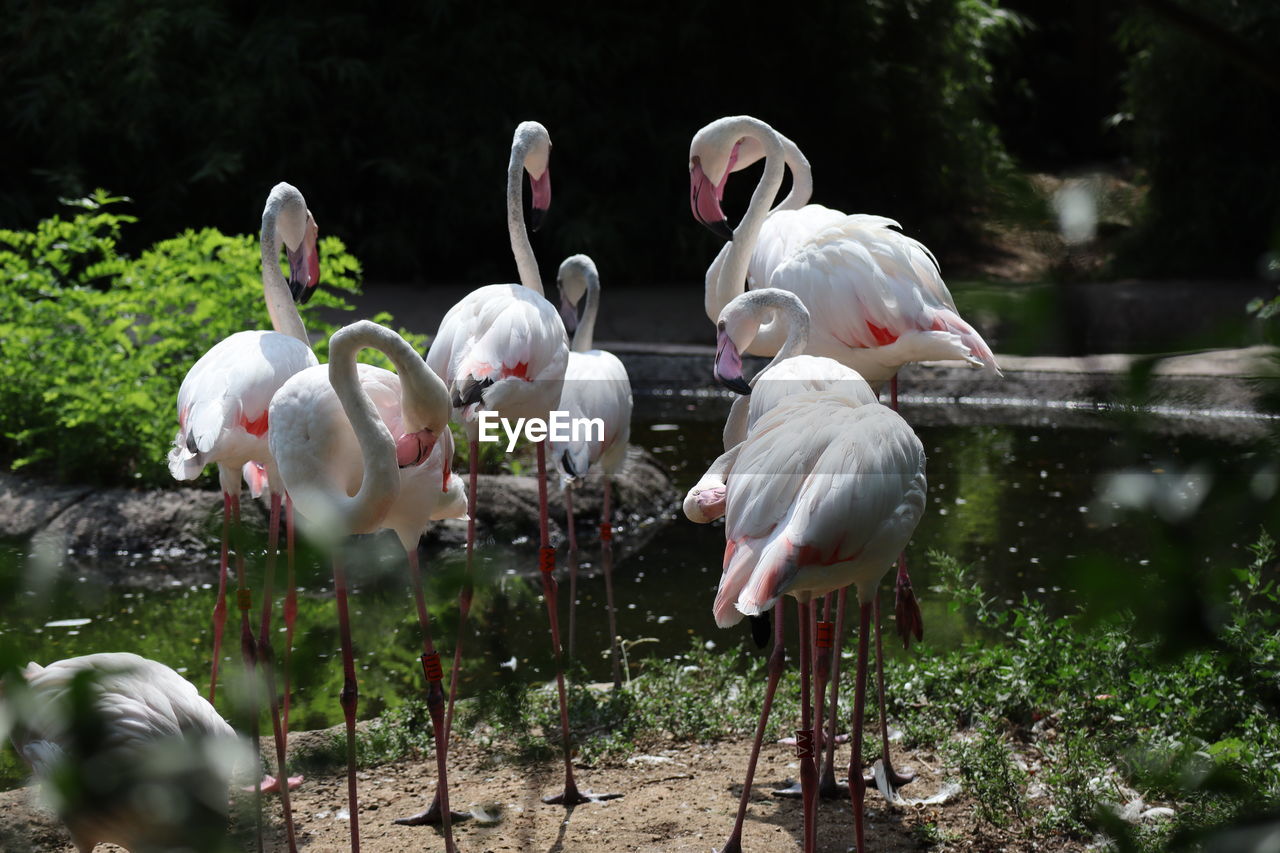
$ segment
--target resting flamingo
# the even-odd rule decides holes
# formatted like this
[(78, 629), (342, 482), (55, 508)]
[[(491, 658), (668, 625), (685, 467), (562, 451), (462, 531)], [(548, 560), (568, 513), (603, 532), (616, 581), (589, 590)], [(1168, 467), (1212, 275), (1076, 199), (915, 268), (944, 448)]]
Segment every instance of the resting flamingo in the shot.
[[(559, 410), (566, 412), (573, 423), (581, 419), (598, 419), (603, 427), (598, 438), (589, 433), (563, 441), (551, 440), (551, 454), (560, 475), (566, 506), (569, 553), (570, 582), (569, 655), (574, 652), (577, 567), (577, 544), (572, 496), (594, 465), (602, 471), (603, 504), (600, 533), (610, 640), (610, 654), (615, 688), (621, 688), (621, 680), (612, 573), (611, 479), (625, 462), (630, 432), (632, 397), (628, 374), (621, 361), (609, 352), (593, 348), (593, 332), (599, 308), (600, 279), (594, 261), (579, 253), (562, 262), (558, 275), (562, 316), (573, 337)], [(577, 306), (586, 294), (582, 320), (578, 321)]]
[[(754, 423), (745, 440), (716, 461), (725, 473), (726, 546), (723, 572), (713, 609), (718, 625), (723, 628), (770, 610), (784, 593), (798, 599), (802, 703), (801, 729), (796, 732), (804, 806), (804, 850), (814, 850), (817, 785), (809, 689), (812, 648), (812, 599), (852, 584), (857, 588), (861, 612), (851, 755), (848, 782), (854, 811), (857, 850), (864, 850), (862, 811), (866, 785), (860, 765), (868, 638), (875, 590), (895, 557), (905, 546), (923, 513), (926, 491), (923, 448), (909, 426), (893, 411), (876, 403), (869, 387), (849, 380), (820, 391), (807, 391), (786, 397)], [(783, 662), (781, 611), (776, 614), (766, 699), (747, 776), (753, 775), (763, 731)], [(721, 853), (741, 850), (741, 814)]]
[[(994, 355), (976, 330), (960, 317), (931, 252), (919, 242), (895, 230), (899, 224), (884, 217), (861, 214), (850, 215), (819, 205), (768, 207), (781, 185), (790, 142), (765, 123), (749, 116), (719, 118), (696, 133), (690, 148), (691, 203), (695, 219), (732, 241), (707, 270), (704, 308), (713, 322), (727, 303), (748, 288), (776, 287), (796, 293), (815, 318), (809, 353), (832, 358), (857, 370), (877, 392), (906, 363), (930, 359), (959, 360), (999, 373)], [(719, 204), (730, 172), (764, 156), (764, 171), (739, 226), (731, 231)], [(898, 630), (905, 642), (923, 636), (920, 612), (903, 562), (899, 566), (896, 590)], [(780, 325), (766, 324), (751, 346), (751, 354), (773, 355), (784, 340)], [(803, 159), (790, 155), (794, 175)], [(896, 407), (896, 382), (892, 396)]]
[[(260, 242), (264, 297), (274, 331), (242, 331), (227, 337), (206, 352), (187, 373), (179, 389), (177, 409), (180, 427), (168, 457), (170, 472), (177, 480), (193, 480), (212, 462), (217, 465), (223, 498), (223, 521), (218, 595), (213, 616), (214, 638), (210, 701), (215, 699), (225, 619), (230, 525), (239, 526), (240, 482), (242, 471), (255, 497), (268, 490), (271, 503), (262, 614), (256, 652), (249, 619), (242, 550), (236, 549), (237, 579), (241, 601), (242, 654), (251, 667), (255, 659), (263, 664), (263, 676), (271, 707), (280, 778), (284, 778), (285, 728), (276, 708), (269, 626), (276, 552), (283, 491), (266, 439), (269, 403), (275, 393), (291, 375), (317, 363), (295, 302), (306, 302), (319, 282), (318, 229), (300, 191), (284, 181), (272, 188), (263, 211)], [(292, 547), (289, 548), (289, 590), (285, 610), (288, 649), (291, 645), (296, 608)], [(293, 827), (287, 788), (302, 781), (298, 777), (280, 790), (288, 827)], [(282, 241), (289, 257), (290, 276), (287, 282), (278, 262)], [(288, 703), (288, 654), (286, 650), (285, 699)], [(268, 790), (277, 783), (268, 777), (263, 784)], [(291, 546), (293, 536), (291, 520), (287, 537)]]
[[(725, 426), (724, 443), (727, 450), (738, 447), (761, 416), (789, 396), (812, 391), (830, 391), (865, 404), (876, 403), (875, 394), (856, 371), (833, 360), (804, 354), (810, 327), (810, 316), (796, 295), (776, 288), (749, 291), (734, 298), (719, 315), (717, 353), (714, 374), (723, 385), (750, 395), (736, 398)], [(724, 513), (726, 492), (725, 477), (735, 454), (727, 453), (717, 460), (685, 497), (685, 516), (698, 523), (710, 522)], [(741, 351), (749, 345), (760, 326), (767, 322), (780, 323), (785, 330), (785, 340), (774, 359), (748, 383), (743, 381)], [(815, 694), (818, 698), (816, 719), (822, 719), (825, 685), (832, 682), (830, 732), (836, 732), (838, 711), (832, 665), (838, 667), (838, 658), (823, 645), (815, 666)], [(914, 777), (895, 773), (890, 757), (884, 691), (880, 624), (875, 620), (875, 637), (880, 679), (878, 691), (883, 763), (887, 777), (897, 786)], [(834, 737), (825, 737), (819, 728), (817, 748), (821, 754), (825, 746), (825, 760), (820, 760), (820, 794), (826, 798), (842, 795), (834, 774)], [(740, 834), (749, 798), (752, 779), (749, 775), (742, 790), (735, 833)], [(829, 597), (821, 621), (830, 623)], [(800, 794), (798, 788), (774, 793), (785, 795)], [(763, 644), (764, 634), (753, 625), (758, 640)], [(832, 630), (830, 624), (818, 628), (823, 632)], [(758, 739), (752, 750), (761, 748)], [(843, 611), (837, 621), (843, 625)], [(757, 733), (763, 738), (763, 725)]]
[[(269, 441), (282, 478), (310, 531), (331, 544), (345, 682), (340, 696), (347, 731), (348, 793), (352, 849), (360, 850), (355, 758), (355, 724), (358, 696), (348, 610), (346, 573), (335, 533), (347, 535), (393, 529), (406, 552), (422, 636), (428, 705), (435, 733), (439, 792), (444, 808), (443, 830), (448, 851), (455, 850), (449, 819), (442, 673), (431, 637), (417, 554), (418, 540), (431, 520), (462, 517), (466, 501), (461, 483), (450, 472), (454, 444), (449, 427), (450, 406), (447, 388), (406, 341), (394, 332), (371, 321), (360, 321), (337, 331), (330, 340), (330, 364), (301, 371), (284, 384), (271, 403)], [(355, 361), (359, 349), (375, 347), (390, 358), (399, 374)]]
[[(167, 665), (129, 653), (100, 653), (57, 661), (44, 667), (32, 662), (22, 671), (26, 689), (10, 684), (4, 695), (18, 722), (11, 735), (15, 749), (45, 786), (44, 797), (68, 828), (74, 845), (82, 853), (90, 853), (99, 843), (113, 843), (135, 850), (197, 848), (208, 838), (225, 836), (228, 807), (228, 782), (237, 764), (253, 767), (253, 753), (194, 686)], [(76, 700), (82, 684), (92, 698), (87, 710)], [(75, 775), (67, 777), (67, 764), (75, 764)], [(93, 714), (90, 719), (76, 716), (84, 709)], [(64, 784), (71, 777), (77, 784)]]

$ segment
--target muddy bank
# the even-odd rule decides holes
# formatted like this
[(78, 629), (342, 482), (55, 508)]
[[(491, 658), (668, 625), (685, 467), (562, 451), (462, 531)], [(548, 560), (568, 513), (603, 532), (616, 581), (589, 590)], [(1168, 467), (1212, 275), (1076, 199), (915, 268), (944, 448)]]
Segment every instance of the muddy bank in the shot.
[[(184, 583), (207, 579), (219, 560), (222, 502), (217, 488), (131, 489), (59, 485), (11, 473), (0, 473), (0, 539), (29, 543), (29, 550), (45, 560), (94, 569), (121, 584)], [(614, 481), (615, 551), (622, 557), (640, 545), (669, 519), (678, 497), (664, 471), (647, 451), (632, 447), (625, 468)], [(538, 498), (535, 476), (480, 475), (478, 492), (477, 533), (479, 540), (533, 551), (537, 545)], [(588, 480), (574, 500), (579, 533), (586, 537), (600, 524), (601, 494), (598, 476)], [(434, 523), (424, 538), (426, 548), (439, 550), (465, 544), (466, 521), (452, 520)], [(245, 523), (255, 535), (266, 529), (267, 510), (263, 502), (251, 500), (247, 492), (241, 497)], [(557, 545), (565, 539), (563, 500), (554, 482), (550, 489), (552, 538)]]

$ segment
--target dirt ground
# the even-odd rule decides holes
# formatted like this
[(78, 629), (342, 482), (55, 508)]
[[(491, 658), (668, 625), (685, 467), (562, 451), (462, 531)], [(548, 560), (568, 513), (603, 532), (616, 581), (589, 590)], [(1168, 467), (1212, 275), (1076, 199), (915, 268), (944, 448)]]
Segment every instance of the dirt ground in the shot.
[[(615, 764), (574, 768), (580, 789), (625, 794), (620, 799), (568, 809), (542, 804), (540, 798), (562, 789), (564, 765), (551, 762), (534, 768), (496, 760), (461, 741), (450, 754), (453, 809), (476, 815), (454, 827), (461, 853), (485, 851), (626, 853), (668, 853), (718, 850), (732, 826), (750, 744), (747, 740), (712, 744), (679, 744)], [(878, 792), (869, 789), (866, 802), (866, 847), (884, 853), (931, 850), (980, 851), (1069, 850), (1082, 848), (1066, 841), (1038, 845), (1023, 838), (1019, 826), (1001, 831), (975, 821), (971, 799), (960, 793), (941, 805), (888, 805)], [(445, 849), (438, 829), (395, 826), (391, 820), (414, 813), (428, 805), (435, 788), (434, 755), (423, 761), (402, 761), (359, 772), (361, 846), (368, 853)], [(761, 852), (801, 850), (800, 801), (772, 797), (769, 791), (797, 778), (794, 747), (768, 743), (762, 753), (744, 833), (743, 850)], [(292, 796), (300, 849), (314, 853), (349, 850), (345, 774), (307, 778)], [(34, 851), (74, 851), (65, 830), (51, 817), (32, 807), (30, 789), (0, 793), (0, 835), (28, 839)], [(818, 851), (841, 853), (854, 850), (851, 809), (847, 798), (820, 803)], [(900, 793), (908, 799), (926, 799), (940, 790), (945, 782), (938, 758), (929, 753), (895, 755), (895, 764), (913, 768), (920, 776)], [(268, 801), (267, 814), (276, 816), (270, 850), (286, 850), (277, 801)], [(837, 769), (848, 761), (847, 747), (837, 751)], [(98, 851), (117, 851), (103, 844)]]

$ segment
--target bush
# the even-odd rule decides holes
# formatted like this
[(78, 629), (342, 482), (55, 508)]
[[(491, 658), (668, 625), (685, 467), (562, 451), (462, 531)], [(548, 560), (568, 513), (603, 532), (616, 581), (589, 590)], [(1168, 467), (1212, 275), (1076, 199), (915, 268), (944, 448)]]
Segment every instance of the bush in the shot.
[[(68, 202), (75, 215), (45, 219), (32, 232), (0, 230), (0, 463), (66, 480), (104, 484), (158, 484), (171, 482), (164, 460), (176, 430), (176, 394), (187, 369), (216, 342), (238, 330), (269, 327), (262, 300), (259, 245), (255, 237), (225, 235), (213, 229), (188, 230), (130, 258), (117, 248), (123, 229), (136, 220), (117, 210), (123, 201), (99, 190), (90, 197)], [(320, 309), (352, 310), (342, 297), (359, 294), (360, 265), (335, 236), (320, 240), (323, 288), (302, 311), (311, 334), (321, 338), (317, 351), (323, 361), (334, 325), (319, 319)], [(410, 338), (420, 348), (423, 338)]]

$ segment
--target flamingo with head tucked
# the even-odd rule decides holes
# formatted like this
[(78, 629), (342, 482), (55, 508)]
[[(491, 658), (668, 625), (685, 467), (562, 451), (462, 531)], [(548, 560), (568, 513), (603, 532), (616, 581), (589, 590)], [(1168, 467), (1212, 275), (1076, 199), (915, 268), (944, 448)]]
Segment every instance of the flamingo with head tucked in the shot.
[[(896, 413), (876, 403), (867, 385), (849, 381), (818, 391), (806, 391), (785, 397), (752, 425), (745, 439), (715, 463), (724, 472), (726, 533), (724, 568), (713, 610), (720, 628), (770, 610), (784, 593), (793, 595), (799, 603), (802, 721), (796, 734), (804, 804), (804, 850), (815, 850), (817, 785), (809, 690), (812, 649), (812, 599), (852, 584), (857, 588), (861, 613), (851, 755), (848, 782), (854, 810), (857, 849), (864, 850), (862, 810), (866, 784), (861, 771), (861, 746), (868, 639), (876, 586), (911, 536), (923, 512), (926, 492), (923, 448), (909, 426)], [(782, 666), (782, 618), (778, 612), (764, 709), (747, 775), (752, 776), (771, 700)], [(722, 853), (741, 850), (742, 806), (739, 817)]]
[[(427, 683), (427, 699), (437, 743), (438, 792), (443, 804), (443, 829), (448, 851), (454, 851), (448, 799), (442, 672), (431, 636), (418, 559), (418, 540), (431, 520), (463, 517), (466, 499), (461, 482), (450, 474), (453, 451), (448, 390), (410, 345), (391, 329), (363, 320), (339, 330), (331, 337), (329, 365), (312, 367), (295, 375), (278, 391), (270, 406), (271, 427), (268, 437), (279, 471), (310, 531), (331, 544), (345, 683), (340, 696), (347, 728), (348, 793), (353, 851), (360, 849), (354, 738), (358, 693), (348, 612), (346, 575), (335, 534), (347, 535), (393, 529), (406, 552), (423, 642), (422, 664)], [(355, 362), (359, 349), (374, 347), (389, 356), (399, 373)]]
[[(633, 400), (628, 374), (621, 361), (613, 354), (593, 347), (593, 332), (599, 308), (600, 279), (594, 261), (579, 253), (561, 262), (557, 282), (562, 295), (561, 311), (566, 327), (574, 334), (559, 408), (576, 424), (580, 419), (599, 423), (599, 436), (586, 429), (564, 441), (550, 440), (552, 457), (561, 477), (566, 506), (570, 569), (569, 654), (573, 656), (575, 629), (577, 554), (576, 534), (572, 496), (594, 466), (602, 472), (603, 505), (600, 531), (610, 638), (610, 652), (615, 688), (621, 687), (621, 679), (612, 575), (612, 549), (611, 498), (612, 479), (626, 460)], [(582, 319), (578, 320), (577, 306), (586, 295)]]

